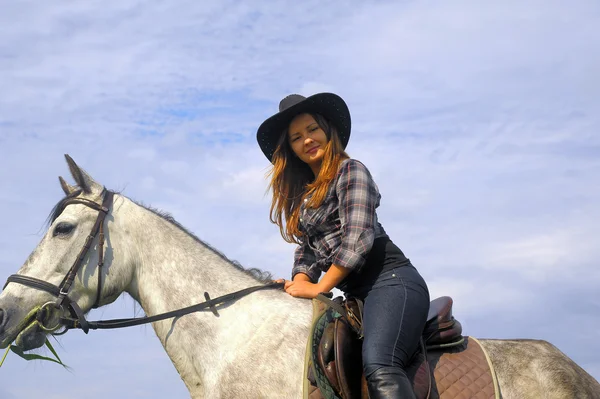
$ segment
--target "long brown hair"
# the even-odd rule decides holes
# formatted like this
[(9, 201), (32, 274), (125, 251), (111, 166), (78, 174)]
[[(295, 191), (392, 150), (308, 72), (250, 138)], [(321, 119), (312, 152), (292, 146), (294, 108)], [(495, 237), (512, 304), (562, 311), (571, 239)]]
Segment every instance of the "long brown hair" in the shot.
[(299, 226), (300, 205), (304, 199), (311, 196), (305, 207), (317, 208), (321, 205), (327, 193), (329, 184), (336, 176), (341, 162), (349, 157), (343, 148), (336, 128), (326, 118), (319, 114), (311, 114), (317, 123), (326, 134), (328, 141), (324, 149), (325, 153), (319, 173), (316, 177), (309, 166), (295, 155), (290, 145), (287, 127), (282, 133), (273, 156), (273, 166), (268, 174), (272, 177), (269, 186), (273, 193), (270, 215), (271, 222), (279, 226), (281, 235), (285, 241), (292, 243), (299, 243), (302, 235)]

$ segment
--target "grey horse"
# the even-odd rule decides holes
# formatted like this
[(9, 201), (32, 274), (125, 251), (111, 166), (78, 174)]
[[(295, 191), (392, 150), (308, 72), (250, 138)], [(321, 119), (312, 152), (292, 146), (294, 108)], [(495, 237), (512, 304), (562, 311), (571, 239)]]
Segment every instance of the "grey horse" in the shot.
[[(155, 322), (152, 326), (193, 398), (302, 398), (304, 360), (312, 309), (310, 300), (292, 298), (280, 290), (265, 290), (251, 294), (219, 309), (219, 318), (210, 312), (197, 312), (178, 318)], [(115, 192), (106, 211), (105, 245), (101, 247), (97, 238), (93, 240), (70, 289), (69, 297), (86, 314), (96, 302), (101, 306), (112, 303), (123, 292), (129, 293), (149, 316), (203, 302), (205, 290), (215, 297), (245, 288), (265, 283), (192, 235), (170, 217), (150, 208), (142, 206)], [(549, 342), (538, 340), (481, 340), (488, 352), (496, 372), (503, 398), (600, 398), (600, 383)], [(62, 281), (83, 246), (100, 212), (84, 203), (72, 203), (65, 207), (64, 199), (58, 205), (47, 232), (18, 273), (57, 285)], [(9, 283), (0, 295), (0, 349), (13, 343), (28, 351), (43, 346), (47, 333), (35, 319), (35, 309), (57, 299), (53, 294), (21, 284)], [(61, 185), (68, 199), (76, 198), (101, 204), (104, 188), (66, 156), (76, 186), (70, 186), (61, 177)], [(52, 310), (43, 323), (47, 327), (56, 324), (64, 310)], [(101, 248), (105, 265), (97, 268)]]

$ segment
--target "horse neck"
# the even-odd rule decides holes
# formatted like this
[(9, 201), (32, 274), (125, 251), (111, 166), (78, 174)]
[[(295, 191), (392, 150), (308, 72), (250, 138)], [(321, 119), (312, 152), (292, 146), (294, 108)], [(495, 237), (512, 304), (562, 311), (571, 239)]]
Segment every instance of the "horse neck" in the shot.
[[(281, 356), (281, 344), (293, 351), (278, 360), (276, 368), (270, 372), (275, 380), (293, 378), (292, 390), (300, 387), (304, 353), (311, 314), (310, 302), (293, 298), (281, 291), (266, 290), (254, 293), (220, 309), (218, 318), (210, 312), (197, 312), (180, 318), (153, 323), (155, 331), (191, 393), (206, 387), (219, 387), (225, 375), (252, 386), (259, 377), (257, 369), (248, 366), (260, 356), (265, 356), (265, 362)], [(185, 307), (205, 301), (204, 292), (208, 292), (212, 298), (260, 283), (217, 253), (165, 219), (126, 199), (119, 215), (115, 215), (114, 221), (121, 220), (124, 225), (115, 230), (126, 232), (120, 239), (119, 246), (131, 252), (126, 257), (132, 265), (132, 278), (127, 290), (140, 304), (148, 316)], [(296, 391), (290, 396), (298, 396)]]
[(123, 208), (115, 218), (127, 226), (126, 246), (131, 254), (132, 281), (127, 290), (130, 295), (141, 304), (146, 314), (154, 314), (191, 304), (189, 300), (204, 301), (204, 292), (208, 292), (214, 297), (261, 283), (236, 267), (228, 260), (211, 248), (166, 219), (124, 198)]

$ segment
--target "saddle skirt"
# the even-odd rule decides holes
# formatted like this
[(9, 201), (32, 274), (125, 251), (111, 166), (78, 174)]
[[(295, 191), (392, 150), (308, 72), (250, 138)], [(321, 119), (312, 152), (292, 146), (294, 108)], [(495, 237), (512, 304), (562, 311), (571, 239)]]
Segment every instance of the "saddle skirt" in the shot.
[[(488, 399), (499, 398), (499, 388), (493, 367), (484, 349), (474, 337), (462, 337), (462, 327), (452, 314), (452, 299), (448, 297), (440, 297), (431, 302), (428, 320), (424, 329), (421, 346), (415, 354), (407, 371), (417, 399), (436, 399), (475, 398)], [(313, 327), (306, 350), (304, 399), (364, 399), (369, 397), (365, 378), (362, 372), (362, 336), (357, 323), (362, 322), (361, 305), (352, 298), (344, 302), (341, 297), (330, 301), (322, 298), (313, 300)]]

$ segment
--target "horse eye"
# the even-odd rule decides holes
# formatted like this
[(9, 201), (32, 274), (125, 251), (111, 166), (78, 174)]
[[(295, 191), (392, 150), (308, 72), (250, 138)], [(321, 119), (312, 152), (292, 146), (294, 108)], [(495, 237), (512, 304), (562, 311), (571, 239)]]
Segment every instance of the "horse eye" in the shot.
[(53, 233), (53, 237), (59, 236), (59, 235), (63, 236), (67, 235), (72, 232), (75, 226), (72, 224), (61, 222), (54, 229)]

